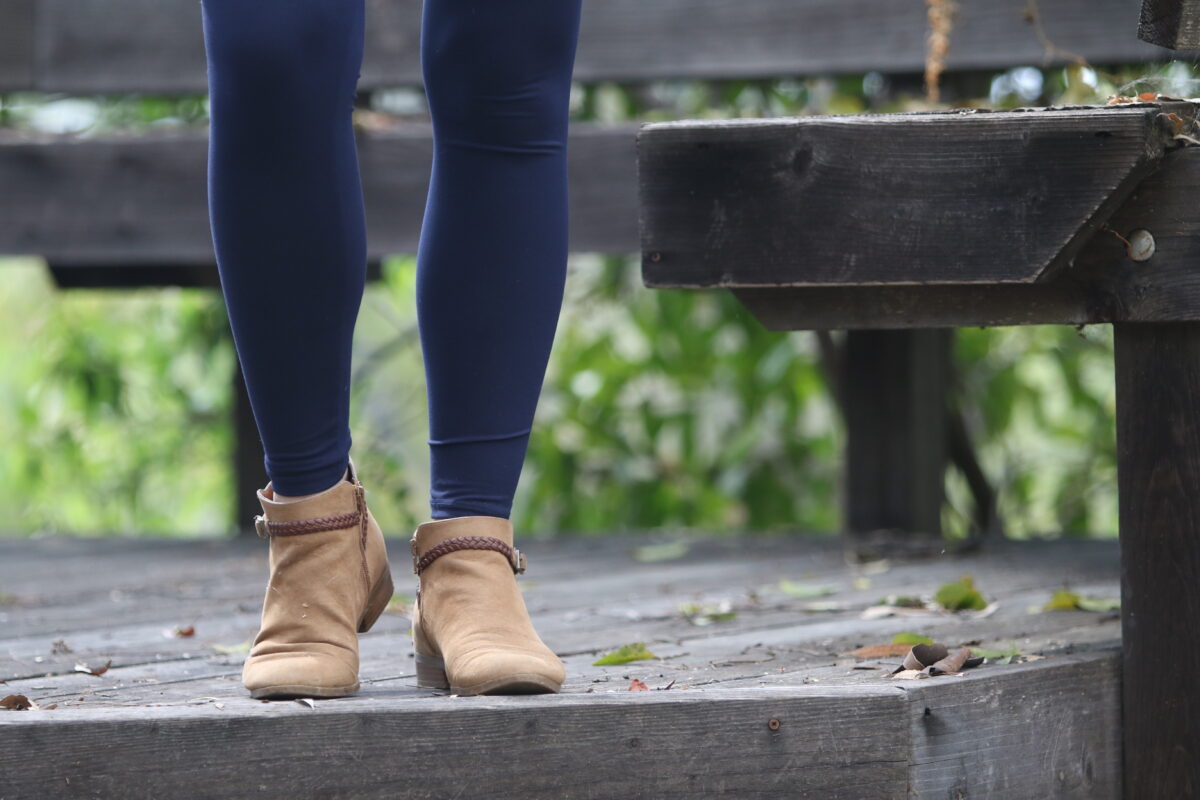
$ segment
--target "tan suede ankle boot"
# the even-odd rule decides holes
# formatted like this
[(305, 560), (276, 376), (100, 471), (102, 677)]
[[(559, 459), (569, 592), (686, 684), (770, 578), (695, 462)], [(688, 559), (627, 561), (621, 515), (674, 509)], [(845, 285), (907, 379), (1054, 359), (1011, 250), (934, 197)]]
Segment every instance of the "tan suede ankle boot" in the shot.
[(513, 529), (509, 519), (491, 516), (467, 516), (433, 520), (419, 524), (410, 543), (418, 586), (412, 617), (418, 687), (447, 688), (458, 695), (543, 693), (559, 691), (566, 674), (562, 661), (542, 641), (534, 629), (514, 575), (525, 571), (525, 558), (513, 546)]
[(365, 504), (365, 491), (350, 460), (348, 477), (329, 489), (304, 500), (287, 503), (273, 502), (274, 490), (270, 483), (256, 494), (265, 514), (254, 518), (260, 537), (269, 538), (270, 577), (265, 596), (260, 628), (243, 668), (243, 683), (254, 698), (287, 697), (334, 697), (352, 694), (359, 689), (358, 633), (368, 631), (389, 603), (394, 590), (382, 532)]

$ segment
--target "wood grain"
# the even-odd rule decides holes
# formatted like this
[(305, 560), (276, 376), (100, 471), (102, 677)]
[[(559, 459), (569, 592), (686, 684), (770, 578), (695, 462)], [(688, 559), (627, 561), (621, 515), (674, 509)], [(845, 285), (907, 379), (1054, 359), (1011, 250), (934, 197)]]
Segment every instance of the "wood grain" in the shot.
[(953, 333), (949, 328), (899, 331), (851, 331), (846, 339), (843, 381), (847, 436), (844, 465), (845, 481), (843, 512), (846, 530), (859, 556), (887, 557), (894, 537), (911, 547), (915, 538), (925, 539), (942, 546), (941, 512), (945, 496), (945, 474), (948, 458), (948, 413), (946, 404)]
[[(736, 78), (877, 71), (919, 73), (924, 69), (927, 22), (924, 5), (886, 0), (757, 0), (753, 15), (732, 0), (607, 0), (601, 3), (585, 3), (574, 75), (579, 81), (634, 81), (661, 78)], [(38, 44), (37, 68), (32, 72), (19, 61), (0, 60), (0, 83), (11, 89), (91, 93), (148, 92), (205, 92), (206, 85), (200, 4), (191, 0), (6, 0), (0, 7), (0, 29), (22, 30), (15, 5), (37, 4), (37, 33), (18, 37)], [(1132, 33), (1137, 20), (1126, 0), (1058, 0), (1039, 3), (1041, 32), (1054, 47), (1046, 47), (1028, 16), (1026, 0), (1000, 0), (962, 7), (946, 63), (949, 70), (994, 69), (1023, 64), (1049, 66), (1083, 58), (1097, 65), (1169, 59), (1174, 53), (1139, 40)], [(420, 0), (367, 0), (366, 50), (360, 87), (420, 86), (419, 38)]]
[(1156, 324), (1121, 323), (1114, 326), (1115, 342), (1120, 533), (1122, 549), (1122, 625), (1124, 634), (1123, 687), (1126, 797), (1194, 797), (1200, 789), (1200, 696), (1195, 689), (1195, 676), (1200, 670), (1200, 519), (1200, 343), (1200, 322)]
[[(99, 137), (80, 141), (53, 137), (21, 137), (0, 134), (0, 212), (0, 254), (38, 254), (76, 268), (214, 264), (206, 191), (207, 137), (199, 134)], [(568, 144), (570, 238), (573, 252), (636, 253), (638, 248), (635, 146), (636, 124), (580, 124), (572, 127)], [(358, 148), (367, 212), (369, 259), (417, 251), (433, 152), (431, 126), (412, 122), (394, 130), (359, 134)]]
[(1050, 279), (1155, 166), (1173, 140), (1174, 128), (1163, 117), (1167, 112), (1194, 119), (1195, 103), (1149, 104), (1002, 111), (983, 110), (643, 123), (637, 137), (644, 283), (651, 287), (742, 287), (970, 284), (1026, 284)]
[(1141, 15), (1138, 30), (1138, 38), (1146, 42), (1163, 47), (1182, 50), (1200, 49), (1200, 0), (1143, 0)]
[[(303, 704), (253, 702), (240, 685), (241, 654), (213, 653), (211, 642), (233, 644), (253, 634), (266, 573), (261, 541), (0, 540), (0, 588), (11, 597), (0, 609), (0, 677), (4, 693), (21, 693), (54, 710), (0, 713), (0, 772), (6, 797), (325, 796), (335, 797), (454, 796), (545, 798), (747, 796), (905, 797), (909, 786), (926, 788), (919, 796), (996, 796), (1111, 797), (1106, 786), (1120, 770), (1111, 743), (1119, 736), (1114, 709), (1117, 619), (1091, 612), (1026, 613), (1062, 584), (1096, 595), (1113, 595), (1119, 586), (1115, 541), (998, 541), (988, 553), (897, 561), (860, 587), (838, 541), (806, 537), (694, 538), (685, 556), (666, 562), (638, 562), (632, 553), (646, 538), (622, 536), (603, 540), (527, 539), (531, 570), (522, 577), (523, 592), (539, 631), (568, 665), (568, 683), (558, 696), (454, 698), (415, 688), (407, 617), (390, 613), (361, 641), (363, 692), (353, 697)], [(1018, 665), (983, 665), (965, 676), (907, 682), (888, 679), (886, 664), (860, 670), (841, 652), (889, 638), (904, 629), (956, 644), (969, 638), (1002, 650), (1012, 641), (1045, 659)], [(861, 620), (860, 611), (886, 593), (922, 593), (967, 571), (999, 606), (995, 614), (972, 622), (951, 615)], [(776, 589), (780, 578), (830, 585), (845, 610), (813, 612)], [(678, 612), (679, 603), (732, 599), (738, 617), (709, 626), (693, 626)], [(643, 637), (660, 659), (610, 667), (591, 666), (600, 651)], [(403, 541), (392, 539), (398, 592), (412, 594), (402, 564)], [(111, 658), (115, 666), (99, 677), (73, 671), (73, 664)], [(195, 638), (167, 640), (160, 632), (182, 622), (195, 622)], [(653, 687), (648, 693), (626, 691), (633, 676)], [(59, 639), (73, 652), (51, 654)]]
[[(766, 327), (773, 330), (1018, 325), (1030, 324), (1177, 321), (1200, 319), (1200, 283), (1193, 265), (1200, 262), (1200, 221), (1195, 214), (1196, 198), (1200, 193), (1200, 147), (1185, 147), (1166, 153), (1159, 168), (1142, 182), (1115, 214), (1086, 241), (1071, 265), (1049, 281), (1029, 285), (733, 288), (733, 292)], [(1134, 262), (1124, 241), (1136, 230), (1149, 230), (1155, 241), (1155, 254), (1146, 261)]]

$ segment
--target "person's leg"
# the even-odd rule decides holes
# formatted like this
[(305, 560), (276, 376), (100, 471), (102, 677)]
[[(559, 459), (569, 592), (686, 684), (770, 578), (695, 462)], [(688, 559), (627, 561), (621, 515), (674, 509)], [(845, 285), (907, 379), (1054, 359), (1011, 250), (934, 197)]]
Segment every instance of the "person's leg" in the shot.
[(364, 0), (202, 0), (210, 95), (209, 205), (214, 247), (234, 340), (265, 452), (265, 466), (274, 489), (288, 496), (307, 495), (332, 487), (346, 475), (350, 447), (349, 404), (351, 341), (365, 283), (366, 239), (363, 203), (351, 115), (363, 50)]
[(434, 159), (418, 254), (417, 313), (427, 381), (431, 461), (431, 516), (435, 519), (472, 515), (509, 516), (561, 308), (566, 271), (568, 226), (566, 156), (569, 94), (581, 13), (581, 0), (425, 0), (421, 33), (421, 65), (434, 131)]

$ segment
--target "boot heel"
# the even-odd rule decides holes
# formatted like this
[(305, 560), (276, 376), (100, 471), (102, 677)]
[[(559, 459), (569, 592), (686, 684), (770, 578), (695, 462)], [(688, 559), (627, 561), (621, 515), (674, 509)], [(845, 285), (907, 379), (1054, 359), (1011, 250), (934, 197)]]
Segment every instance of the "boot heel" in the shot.
[(424, 688), (449, 689), (450, 685), (444, 669), (444, 664), (442, 659), (417, 653), (415, 655), (416, 665), (417, 687)]
[(390, 570), (385, 568), (380, 577), (373, 588), (358, 628), (358, 633), (364, 633), (370, 630), (386, 608), (394, 594), (394, 586)]
[(417, 684), (419, 688), (426, 688), (449, 689), (450, 686), (442, 658), (431, 653), (432, 649), (422, 630), (418, 606), (414, 615), (412, 634), (416, 666)]

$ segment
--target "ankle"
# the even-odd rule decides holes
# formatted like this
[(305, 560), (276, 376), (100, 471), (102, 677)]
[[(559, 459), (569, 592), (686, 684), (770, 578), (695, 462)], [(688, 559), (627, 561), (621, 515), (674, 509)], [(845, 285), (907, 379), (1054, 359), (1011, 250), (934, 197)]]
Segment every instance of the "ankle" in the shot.
[(323, 490), (309, 494), (294, 496), (287, 496), (274, 491), (272, 498), (274, 502), (283, 503), (293, 503), (302, 501), (310, 498), (329, 490), (339, 483), (348, 479), (349, 475), (348, 466), (346, 470), (343, 474), (335, 483)]

